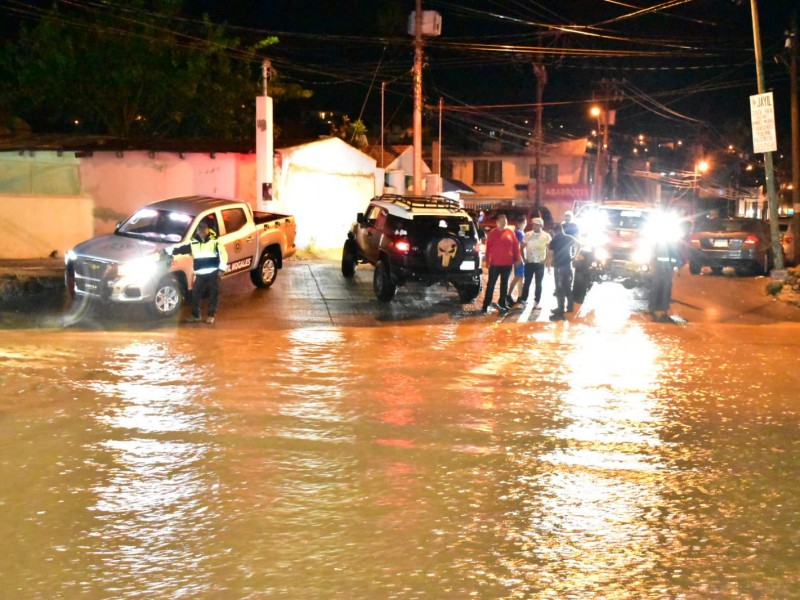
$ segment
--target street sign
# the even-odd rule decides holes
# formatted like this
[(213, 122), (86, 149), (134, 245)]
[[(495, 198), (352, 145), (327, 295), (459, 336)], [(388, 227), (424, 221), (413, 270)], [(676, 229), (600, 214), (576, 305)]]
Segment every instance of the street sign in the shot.
[(754, 153), (765, 153), (777, 151), (773, 96), (773, 92), (769, 92), (750, 96), (751, 119), (753, 139)]

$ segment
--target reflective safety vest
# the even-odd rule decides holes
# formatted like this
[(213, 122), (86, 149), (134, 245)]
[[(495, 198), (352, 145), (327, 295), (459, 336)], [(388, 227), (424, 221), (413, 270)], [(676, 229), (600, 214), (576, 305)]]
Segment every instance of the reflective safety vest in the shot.
[(228, 261), (227, 253), (223, 244), (219, 243), (214, 232), (210, 231), (207, 240), (202, 240), (193, 236), (189, 244), (174, 248), (172, 254), (191, 254), (193, 258), (193, 269), (195, 273), (199, 275), (212, 273), (217, 270), (225, 272)]

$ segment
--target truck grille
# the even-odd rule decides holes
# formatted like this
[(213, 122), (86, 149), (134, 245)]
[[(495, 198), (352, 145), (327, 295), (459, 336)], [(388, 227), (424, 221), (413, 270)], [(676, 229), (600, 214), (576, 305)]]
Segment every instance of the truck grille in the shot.
[(108, 292), (108, 287), (104, 282), (108, 280), (114, 271), (114, 264), (94, 259), (80, 257), (76, 260), (75, 267), (75, 284), (77, 291), (96, 296), (100, 296)]

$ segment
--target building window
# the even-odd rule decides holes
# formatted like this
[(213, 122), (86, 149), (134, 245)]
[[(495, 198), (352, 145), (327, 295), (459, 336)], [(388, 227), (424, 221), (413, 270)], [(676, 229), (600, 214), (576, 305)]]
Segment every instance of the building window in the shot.
[[(558, 183), (558, 164), (541, 164), (542, 174), (542, 183), (549, 183), (554, 184)], [(536, 180), (536, 164), (530, 164), (530, 180)]]
[(443, 159), (441, 162), (441, 175), (443, 178), (452, 179), (453, 177), (453, 160)]
[(478, 185), (485, 184), (499, 184), (503, 183), (502, 172), (502, 161), (492, 160), (473, 160), (473, 183)]

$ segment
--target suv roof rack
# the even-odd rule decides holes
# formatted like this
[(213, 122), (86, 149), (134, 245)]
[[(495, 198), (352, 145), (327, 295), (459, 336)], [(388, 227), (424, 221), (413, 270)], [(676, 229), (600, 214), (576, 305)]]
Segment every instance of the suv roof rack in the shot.
[(375, 200), (386, 201), (405, 206), (410, 209), (419, 208), (443, 208), (455, 212), (463, 210), (458, 200), (453, 199), (438, 195), (426, 196), (406, 196), (395, 194), (385, 194), (375, 198)]

